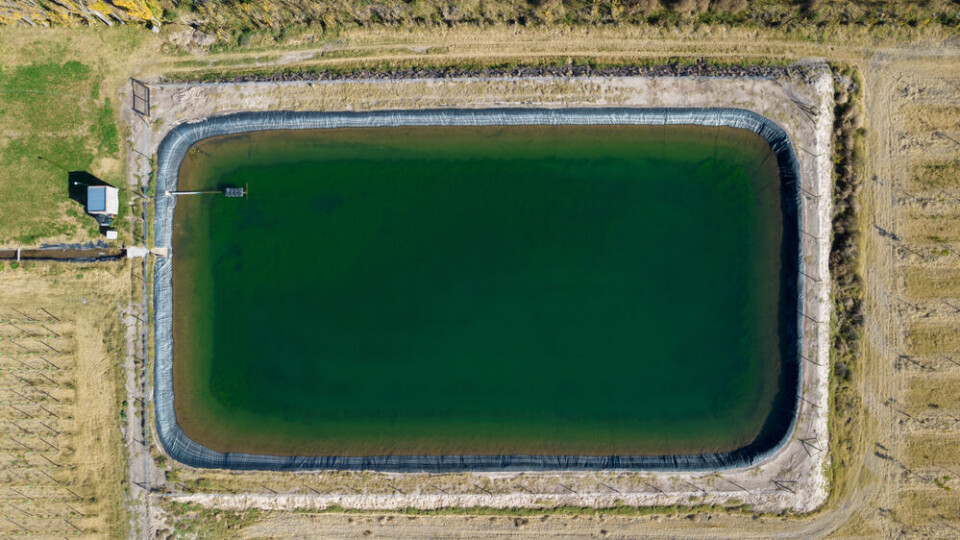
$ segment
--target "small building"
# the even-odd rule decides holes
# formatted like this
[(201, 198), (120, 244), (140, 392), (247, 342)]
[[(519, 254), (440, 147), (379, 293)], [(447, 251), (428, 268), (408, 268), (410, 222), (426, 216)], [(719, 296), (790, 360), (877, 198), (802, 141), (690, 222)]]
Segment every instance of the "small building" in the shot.
[(94, 215), (104, 215), (114, 217), (118, 212), (119, 208), (118, 189), (114, 187), (99, 185), (97, 186), (89, 186), (87, 189), (87, 213)]

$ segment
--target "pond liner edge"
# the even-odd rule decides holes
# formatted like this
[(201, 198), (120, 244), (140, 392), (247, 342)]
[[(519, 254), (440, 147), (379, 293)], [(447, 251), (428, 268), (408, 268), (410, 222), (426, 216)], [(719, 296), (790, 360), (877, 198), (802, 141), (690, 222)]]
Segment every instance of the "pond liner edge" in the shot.
[[(176, 189), (180, 165), (190, 147), (200, 140), (217, 136), (267, 130), (324, 129), (355, 127), (578, 125), (692, 125), (746, 129), (764, 138), (777, 158), (780, 174), (783, 225), (781, 285), (795, 289), (795, 295), (779, 296), (794, 308), (780, 311), (782, 368), (777, 399), (789, 402), (778, 407), (776, 400), (758, 439), (735, 451), (716, 453), (634, 456), (523, 455), (391, 455), (358, 457), (346, 456), (284, 456), (214, 451), (189, 438), (178, 425), (174, 405), (173, 372), (173, 310), (172, 267), (174, 256), (156, 258), (154, 278), (155, 338), (154, 391), (155, 424), (160, 444), (171, 458), (190, 467), (240, 470), (289, 471), (322, 470), (361, 470), (386, 472), (549, 471), (613, 471), (688, 472), (739, 469), (754, 466), (774, 456), (791, 439), (796, 425), (802, 389), (803, 358), (803, 252), (799, 234), (803, 231), (799, 163), (788, 134), (779, 125), (754, 111), (732, 108), (580, 108), (558, 109), (516, 108), (490, 109), (399, 110), (362, 112), (249, 112), (224, 115), (175, 126), (166, 135), (157, 149), (155, 246), (171, 248), (175, 197), (163, 194)], [(785, 311), (796, 324), (782, 324)]]

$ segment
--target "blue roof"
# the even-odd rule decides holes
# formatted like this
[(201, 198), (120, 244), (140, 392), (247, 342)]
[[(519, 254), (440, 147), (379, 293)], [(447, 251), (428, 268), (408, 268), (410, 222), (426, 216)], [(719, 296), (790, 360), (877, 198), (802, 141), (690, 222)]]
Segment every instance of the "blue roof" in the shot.
[(90, 212), (106, 212), (106, 191), (105, 186), (89, 186), (87, 192), (87, 210)]

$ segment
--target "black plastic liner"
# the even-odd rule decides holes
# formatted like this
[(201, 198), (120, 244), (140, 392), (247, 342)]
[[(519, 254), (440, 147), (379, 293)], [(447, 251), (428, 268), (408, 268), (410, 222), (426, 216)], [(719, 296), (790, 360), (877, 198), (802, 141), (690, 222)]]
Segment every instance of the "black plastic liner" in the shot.
[(176, 188), (179, 166), (191, 145), (209, 137), (253, 131), (288, 129), (322, 129), (352, 127), (533, 125), (693, 125), (730, 127), (754, 131), (767, 141), (777, 158), (780, 171), (783, 234), (781, 246), (781, 285), (779, 315), (779, 338), (782, 362), (778, 391), (771, 413), (756, 440), (735, 452), (648, 456), (466, 455), (390, 455), (359, 457), (321, 456), (284, 456), (216, 452), (188, 438), (178, 425), (174, 409), (172, 320), (173, 314), (172, 273), (173, 257), (156, 259), (154, 296), (156, 324), (154, 396), (158, 437), (166, 452), (177, 461), (195, 467), (243, 470), (365, 470), (402, 472), (520, 471), (571, 470), (702, 471), (750, 467), (774, 455), (789, 439), (794, 430), (799, 403), (802, 368), (803, 281), (800, 277), (803, 256), (799, 233), (802, 229), (799, 166), (790, 138), (779, 125), (752, 111), (726, 108), (583, 108), (575, 109), (466, 109), (358, 112), (267, 112), (226, 115), (175, 127), (165, 136), (158, 149), (156, 217), (156, 246), (171, 248), (175, 197), (163, 194)]

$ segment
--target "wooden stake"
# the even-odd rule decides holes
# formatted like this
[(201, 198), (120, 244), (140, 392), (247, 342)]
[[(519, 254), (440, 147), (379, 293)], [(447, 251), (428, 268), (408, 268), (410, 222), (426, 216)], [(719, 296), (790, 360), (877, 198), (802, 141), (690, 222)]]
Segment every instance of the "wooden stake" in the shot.
[(28, 532), (33, 533), (33, 531), (22, 525), (8, 518), (3, 518), (7, 521)]
[(665, 494), (665, 492), (659, 488), (645, 481), (642, 482), (642, 483), (662, 494)]
[(748, 493), (752, 493), (747, 489), (732, 481), (728, 479), (726, 479), (727, 482), (735, 486), (741, 490), (746, 492)]
[(475, 483), (473, 483), (474, 486), (488, 494), (492, 495), (492, 492)]
[(9, 438), (21, 446), (29, 450), (33, 451), (34, 449), (30, 447), (18, 440), (8, 435), (8, 439)]
[(531, 494), (536, 495), (533, 491), (519, 484), (515, 484), (515, 486), (519, 487), (519, 488), (524, 490)]
[(622, 492), (604, 483), (600, 483), (601, 486), (606, 487), (606, 488), (615, 492), (622, 495)]
[(60, 369), (61, 368), (44, 357), (40, 356), (38, 357), (43, 360), (52, 366), (56, 369)]
[(74, 525), (68, 520), (65, 518), (60, 518), (67, 524), (78, 532), (84, 532), (80, 528)]
[(37, 320), (19, 310), (12, 308), (14, 311), (23, 316), (29, 321), (33, 322), (37, 322)]

